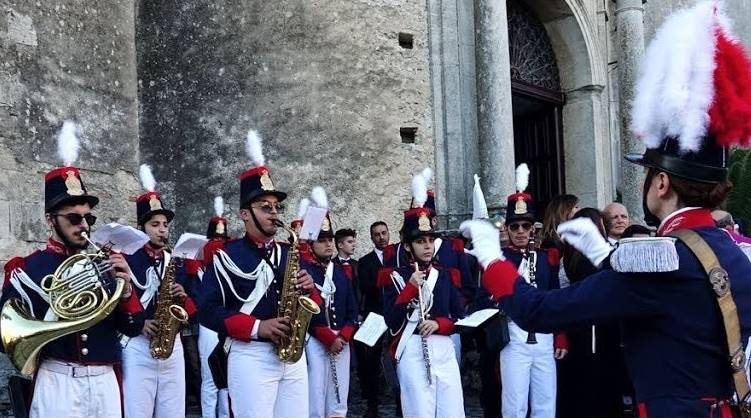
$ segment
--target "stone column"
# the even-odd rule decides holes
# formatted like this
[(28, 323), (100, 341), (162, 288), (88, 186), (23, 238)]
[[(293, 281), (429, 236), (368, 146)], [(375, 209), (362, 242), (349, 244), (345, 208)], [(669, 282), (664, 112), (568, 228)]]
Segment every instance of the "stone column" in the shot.
[[(621, 151), (623, 155), (630, 153), (640, 153), (644, 151), (644, 147), (633, 135), (630, 129), (631, 113), (631, 104), (633, 100), (635, 84), (644, 50), (644, 43), (643, 0), (616, 0), (616, 10), (615, 14), (617, 27), (619, 94)], [(627, 208), (634, 223), (643, 223), (642, 198), (642, 187), (643, 171), (641, 167), (621, 160), (621, 181), (619, 187), (623, 203)]]
[(481, 173), (484, 192), (489, 206), (494, 206), (505, 202), (505, 197), (514, 189), (514, 171), (515, 165), (511, 85), (507, 13), (506, 0), (475, 0), (475, 30), (478, 118)]

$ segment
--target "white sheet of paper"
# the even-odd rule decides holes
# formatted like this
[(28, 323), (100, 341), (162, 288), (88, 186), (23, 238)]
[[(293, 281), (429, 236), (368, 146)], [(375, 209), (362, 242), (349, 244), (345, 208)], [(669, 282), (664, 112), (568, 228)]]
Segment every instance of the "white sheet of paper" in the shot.
[(172, 252), (172, 256), (180, 258), (195, 260), (201, 260), (203, 256), (203, 248), (209, 240), (203, 235), (191, 233), (183, 233), (180, 237)]
[(486, 321), (499, 312), (499, 309), (489, 308), (491, 309), (484, 309), (477, 311), (466, 317), (457, 321), (455, 324), (457, 326), (472, 327), (472, 328), (476, 327), (480, 325)]
[(378, 340), (388, 328), (382, 315), (370, 312), (364, 322), (363, 322), (354, 336), (354, 339), (372, 347), (376, 344)]
[(326, 209), (310, 206), (306, 212), (303, 222), (303, 226), (299, 235), (300, 240), (317, 240), (318, 235), (327, 211)]
[(113, 250), (119, 252), (131, 255), (140, 249), (149, 241), (149, 237), (143, 232), (133, 227), (113, 222), (98, 228), (91, 234), (91, 240), (99, 246), (111, 245)]

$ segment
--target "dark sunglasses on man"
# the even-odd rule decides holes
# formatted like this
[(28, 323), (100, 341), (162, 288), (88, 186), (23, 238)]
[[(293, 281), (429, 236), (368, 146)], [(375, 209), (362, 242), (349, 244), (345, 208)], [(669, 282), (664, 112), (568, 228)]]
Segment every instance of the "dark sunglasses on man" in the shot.
[(285, 209), (284, 205), (280, 203), (273, 203), (265, 201), (258, 204), (251, 205), (252, 208), (258, 209), (267, 214), (278, 213), (284, 213)]
[(533, 224), (528, 222), (523, 222), (525, 223), (515, 223), (509, 224), (509, 229), (512, 231), (517, 231), (521, 228), (525, 230), (526, 231), (530, 231), (533, 226)]
[(90, 213), (83, 215), (76, 213), (70, 213), (64, 214), (56, 213), (52, 213), (51, 216), (56, 217), (62, 217), (66, 219), (72, 225), (80, 225), (84, 219), (85, 219), (89, 227), (95, 224), (97, 217)]

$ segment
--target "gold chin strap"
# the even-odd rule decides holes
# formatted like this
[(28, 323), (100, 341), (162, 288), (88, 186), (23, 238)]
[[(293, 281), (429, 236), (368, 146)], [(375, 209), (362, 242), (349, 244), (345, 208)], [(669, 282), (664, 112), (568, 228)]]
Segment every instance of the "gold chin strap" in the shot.
[(722, 315), (729, 355), (730, 366), (733, 372), (733, 379), (738, 401), (741, 417), (746, 418), (751, 418), (751, 393), (745, 369), (745, 352), (741, 341), (740, 324), (736, 305), (733, 299), (727, 272), (720, 264), (714, 251), (699, 234), (692, 230), (684, 229), (670, 233), (669, 235), (678, 238), (690, 249), (699, 260), (708, 276), (710, 282), (715, 293)]

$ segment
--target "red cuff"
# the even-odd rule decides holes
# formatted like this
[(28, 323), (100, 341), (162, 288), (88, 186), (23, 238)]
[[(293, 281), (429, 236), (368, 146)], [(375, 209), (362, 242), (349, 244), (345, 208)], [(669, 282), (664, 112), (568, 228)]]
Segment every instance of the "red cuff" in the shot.
[(401, 304), (405, 304), (409, 302), (413, 299), (418, 296), (418, 288), (412, 284), (413, 283), (408, 282), (400, 293), (396, 299), (395, 304), (399, 305)]
[(322, 306), (324, 302), (317, 289), (317, 288), (314, 287), (311, 291), (309, 295), (309, 296), (317, 305)]
[(245, 342), (250, 342), (252, 330), (256, 319), (254, 316), (243, 314), (245, 313), (237, 313), (224, 319), (224, 325), (228, 336)]
[(330, 328), (323, 326), (317, 326), (312, 329), (313, 336), (321, 342), (325, 347), (329, 348), (333, 344), (337, 337), (337, 336)]
[(555, 333), (554, 344), (554, 348), (557, 349), (563, 349), (567, 350), (569, 349), (569, 345), (566, 333), (557, 333), (556, 335)]
[(489, 265), (482, 276), (482, 284), (485, 289), (490, 292), (494, 299), (498, 300), (502, 297), (512, 295), (514, 290), (514, 285), (519, 275), (516, 267), (509, 260), (496, 260)]
[(195, 303), (191, 297), (187, 296), (184, 301), (183, 304), (184, 309), (186, 310), (189, 316), (193, 316), (197, 311), (197, 307)]
[(355, 331), (355, 327), (351, 325), (345, 325), (341, 330), (339, 336), (341, 336), (346, 342), (350, 341)]
[(125, 301), (120, 301), (119, 306), (120, 311), (124, 313), (133, 315), (138, 313), (143, 310), (140, 300), (135, 291), (131, 291), (131, 295)]
[(441, 335), (449, 335), (453, 333), (455, 325), (453, 320), (445, 317), (437, 317), (433, 319), (438, 323), (438, 329), (437, 333)]

